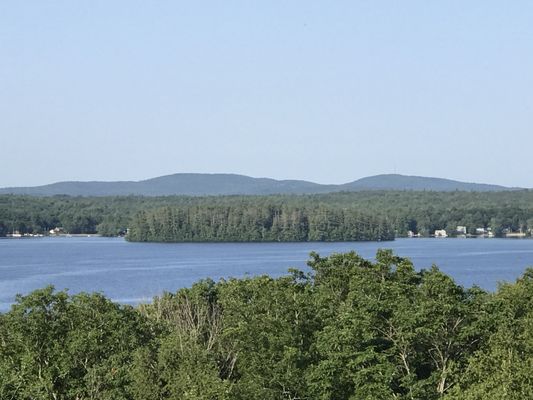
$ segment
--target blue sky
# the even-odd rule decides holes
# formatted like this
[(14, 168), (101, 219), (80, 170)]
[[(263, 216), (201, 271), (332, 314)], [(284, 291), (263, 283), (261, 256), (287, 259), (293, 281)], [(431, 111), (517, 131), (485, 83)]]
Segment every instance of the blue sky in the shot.
[(533, 187), (533, 1), (266, 1), (227, 1), (5, 1), (0, 3), (0, 146), (3, 166), (0, 170), (0, 186), (36, 185), (63, 180), (135, 180), (177, 172), (232, 172), (250, 175), (340, 183), (375, 174), (393, 172), (510, 185)]

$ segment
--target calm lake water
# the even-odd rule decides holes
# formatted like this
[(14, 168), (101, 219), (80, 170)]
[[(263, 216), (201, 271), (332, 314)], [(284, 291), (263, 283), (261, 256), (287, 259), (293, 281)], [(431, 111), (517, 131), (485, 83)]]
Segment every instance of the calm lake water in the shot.
[(198, 243), (174, 244), (130, 243), (118, 238), (93, 238), (80, 238), (0, 239), (0, 311), (6, 311), (17, 293), (25, 294), (52, 283), (57, 289), (68, 288), (71, 294), (81, 291), (100, 291), (116, 301), (131, 304), (148, 301), (155, 295), (187, 286), (202, 278), (239, 277), (266, 274), (273, 276), (283, 275), (291, 267), (304, 269), (310, 252), (315, 251), (322, 255), (353, 250), (367, 258), (373, 258), (378, 248), (391, 248), (398, 255), (411, 258), (417, 269), (427, 268), (435, 264), (461, 284), (468, 287), (474, 284), (493, 291), (499, 281), (513, 281), (522, 274), (527, 266), (533, 266), (533, 240), (491, 239), (398, 239), (392, 242), (310, 243)]

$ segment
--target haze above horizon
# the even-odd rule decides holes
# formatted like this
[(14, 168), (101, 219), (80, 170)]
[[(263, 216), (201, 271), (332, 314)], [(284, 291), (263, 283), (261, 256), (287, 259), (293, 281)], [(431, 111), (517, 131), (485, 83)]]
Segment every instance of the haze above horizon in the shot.
[(436, 177), (509, 186), (533, 187), (531, 152), (533, 145), (533, 3), (521, 0), (513, 2), (479, 1), (424, 2), (420, 1), (399, 2), (263, 2), (104, 2), (8, 2), (0, 4), (0, 146), (3, 160), (0, 187), (41, 185), (62, 181), (93, 181), (140, 180), (179, 172), (228, 173), (339, 184), (367, 176), (386, 173)]

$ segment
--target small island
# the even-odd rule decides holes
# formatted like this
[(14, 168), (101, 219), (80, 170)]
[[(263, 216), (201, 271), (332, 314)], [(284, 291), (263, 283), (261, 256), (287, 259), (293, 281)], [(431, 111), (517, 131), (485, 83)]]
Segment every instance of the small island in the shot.
[(315, 208), (278, 206), (267, 204), (247, 204), (243, 205), (194, 207), (175, 208), (167, 207), (148, 212), (140, 211), (132, 220), (125, 239), (132, 241), (180, 242), (274, 242), (331, 241), (379, 241), (394, 240), (395, 235), (392, 226), (385, 218), (363, 213), (356, 210), (349, 210), (320, 207)]

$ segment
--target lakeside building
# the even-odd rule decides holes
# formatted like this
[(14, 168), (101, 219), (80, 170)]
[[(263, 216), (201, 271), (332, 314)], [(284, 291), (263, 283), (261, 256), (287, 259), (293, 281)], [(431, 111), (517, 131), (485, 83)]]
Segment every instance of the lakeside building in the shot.
[(443, 230), (435, 230), (434, 235), (436, 237), (446, 237), (448, 236), (446, 230), (442, 229)]
[(505, 237), (510, 238), (522, 238), (526, 237), (526, 234), (527, 233), (519, 231), (521, 232), (507, 232), (505, 235)]

